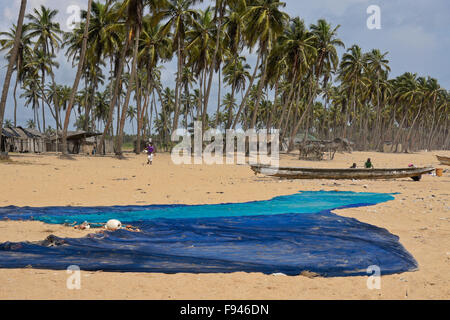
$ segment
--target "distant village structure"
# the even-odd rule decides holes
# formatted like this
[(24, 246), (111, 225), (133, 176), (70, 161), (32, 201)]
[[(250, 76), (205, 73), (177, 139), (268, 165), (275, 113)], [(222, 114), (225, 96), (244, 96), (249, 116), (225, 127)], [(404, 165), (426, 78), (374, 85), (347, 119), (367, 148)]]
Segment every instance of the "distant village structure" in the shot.
[(41, 153), (46, 152), (45, 136), (37, 130), (28, 128), (18, 127), (10, 127), (8, 128), (3, 128), (1, 137), (2, 141), (2, 152), (8, 152), (31, 153)]
[[(18, 126), (20, 127), (8, 127), (2, 129), (1, 140), (1, 152), (33, 153), (56, 152), (62, 152), (62, 134), (60, 133), (49, 136), (42, 133), (34, 129), (25, 128)], [(70, 154), (81, 154), (90, 155), (95, 154), (99, 147), (101, 133), (78, 131), (69, 131), (67, 135), (67, 149)], [(105, 149), (105, 153), (113, 153), (113, 143), (112, 139), (105, 139), (104, 145)]]

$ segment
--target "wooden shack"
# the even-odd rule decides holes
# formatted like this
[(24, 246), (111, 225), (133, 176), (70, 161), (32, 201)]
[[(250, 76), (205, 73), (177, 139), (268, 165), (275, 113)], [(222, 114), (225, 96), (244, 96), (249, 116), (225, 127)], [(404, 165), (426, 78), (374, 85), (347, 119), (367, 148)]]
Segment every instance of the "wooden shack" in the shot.
[(1, 152), (6, 153), (10, 152), (14, 152), (15, 145), (15, 141), (18, 137), (18, 135), (13, 131), (9, 128), (2, 128), (1, 137), (1, 141), (0, 146), (1, 144)]
[(10, 127), (6, 128), (3, 128), (2, 137), (2, 144), (3, 152), (33, 153), (41, 153), (46, 151), (45, 144), (45, 136), (35, 130), (21, 127)]
[(39, 153), (43, 153), (47, 151), (46, 148), (46, 143), (47, 137), (36, 129), (18, 127), (26, 133), (29, 138), (30, 139), (31, 139), (29, 148), (30, 152)]
[[(102, 135), (101, 133), (81, 131), (69, 131), (67, 134), (67, 149), (68, 153), (73, 154), (92, 154), (95, 147), (98, 151), (98, 141), (97, 137)], [(58, 133), (58, 136), (54, 135), (50, 137), (47, 143), (47, 150), (53, 152), (62, 152), (62, 133)]]

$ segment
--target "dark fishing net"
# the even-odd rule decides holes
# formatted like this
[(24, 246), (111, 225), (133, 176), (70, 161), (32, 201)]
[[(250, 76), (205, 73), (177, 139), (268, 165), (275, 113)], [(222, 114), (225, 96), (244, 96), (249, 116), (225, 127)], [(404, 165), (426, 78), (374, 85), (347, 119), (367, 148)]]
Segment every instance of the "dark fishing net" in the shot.
[(78, 222), (104, 222), (113, 217), (139, 228), (143, 232), (132, 232), (124, 230), (95, 234), (79, 239), (63, 239), (52, 237), (38, 243), (5, 243), (0, 245), (0, 268), (22, 268), (27, 266), (49, 269), (65, 269), (71, 265), (77, 265), (83, 270), (96, 270), (130, 272), (187, 273), (217, 273), (244, 272), (281, 273), (294, 276), (306, 270), (324, 276), (342, 276), (365, 275), (368, 266), (379, 265), (382, 275), (415, 270), (418, 264), (399, 242), (398, 237), (383, 229), (348, 218), (338, 216), (330, 212), (330, 209), (374, 204), (394, 199), (393, 195), (343, 192), (305, 192), (290, 196), (278, 197), (268, 201), (232, 204), (193, 206), (100, 207), (92, 208), (18, 208), (12, 207), (0, 208), (0, 216), (12, 219), (35, 219), (51, 223)]

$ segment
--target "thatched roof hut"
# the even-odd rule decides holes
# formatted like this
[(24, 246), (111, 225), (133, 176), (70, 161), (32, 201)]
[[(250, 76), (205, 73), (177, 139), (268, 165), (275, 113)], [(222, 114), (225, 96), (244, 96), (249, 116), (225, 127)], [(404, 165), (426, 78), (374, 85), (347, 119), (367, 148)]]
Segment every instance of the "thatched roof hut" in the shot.
[[(67, 131), (67, 151), (72, 154), (77, 154), (82, 153), (87, 154), (91, 154), (94, 148), (97, 144), (97, 137), (102, 135), (99, 133), (95, 132), (77, 131)], [(55, 153), (57, 148), (60, 153), (62, 150), (62, 133), (58, 133), (58, 135), (55, 134), (49, 137), (49, 141), (47, 143), (47, 150)]]
[(33, 152), (40, 153), (46, 151), (45, 146), (45, 136), (38, 132), (37, 130), (25, 128), (18, 126), (20, 127), (13, 127), (3, 128), (2, 133), (2, 152), (15, 152), (26, 153)]

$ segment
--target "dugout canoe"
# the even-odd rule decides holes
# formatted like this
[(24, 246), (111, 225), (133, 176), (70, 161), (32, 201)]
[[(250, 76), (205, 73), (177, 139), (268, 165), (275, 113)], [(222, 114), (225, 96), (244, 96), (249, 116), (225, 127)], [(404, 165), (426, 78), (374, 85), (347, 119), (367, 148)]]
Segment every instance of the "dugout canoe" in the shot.
[(252, 165), (251, 168), (256, 174), (262, 174), (268, 176), (291, 179), (331, 179), (335, 180), (342, 179), (353, 179), (357, 180), (362, 179), (392, 179), (414, 177), (420, 176), (423, 174), (430, 173), (436, 169), (431, 167), (417, 168), (412, 167), (410, 168), (361, 169), (357, 168), (353, 169), (340, 169), (318, 168), (283, 167), (279, 167), (279, 168), (261, 165)]
[(436, 155), (437, 159), (441, 162), (439, 163), (450, 166), (450, 157), (440, 156)]

